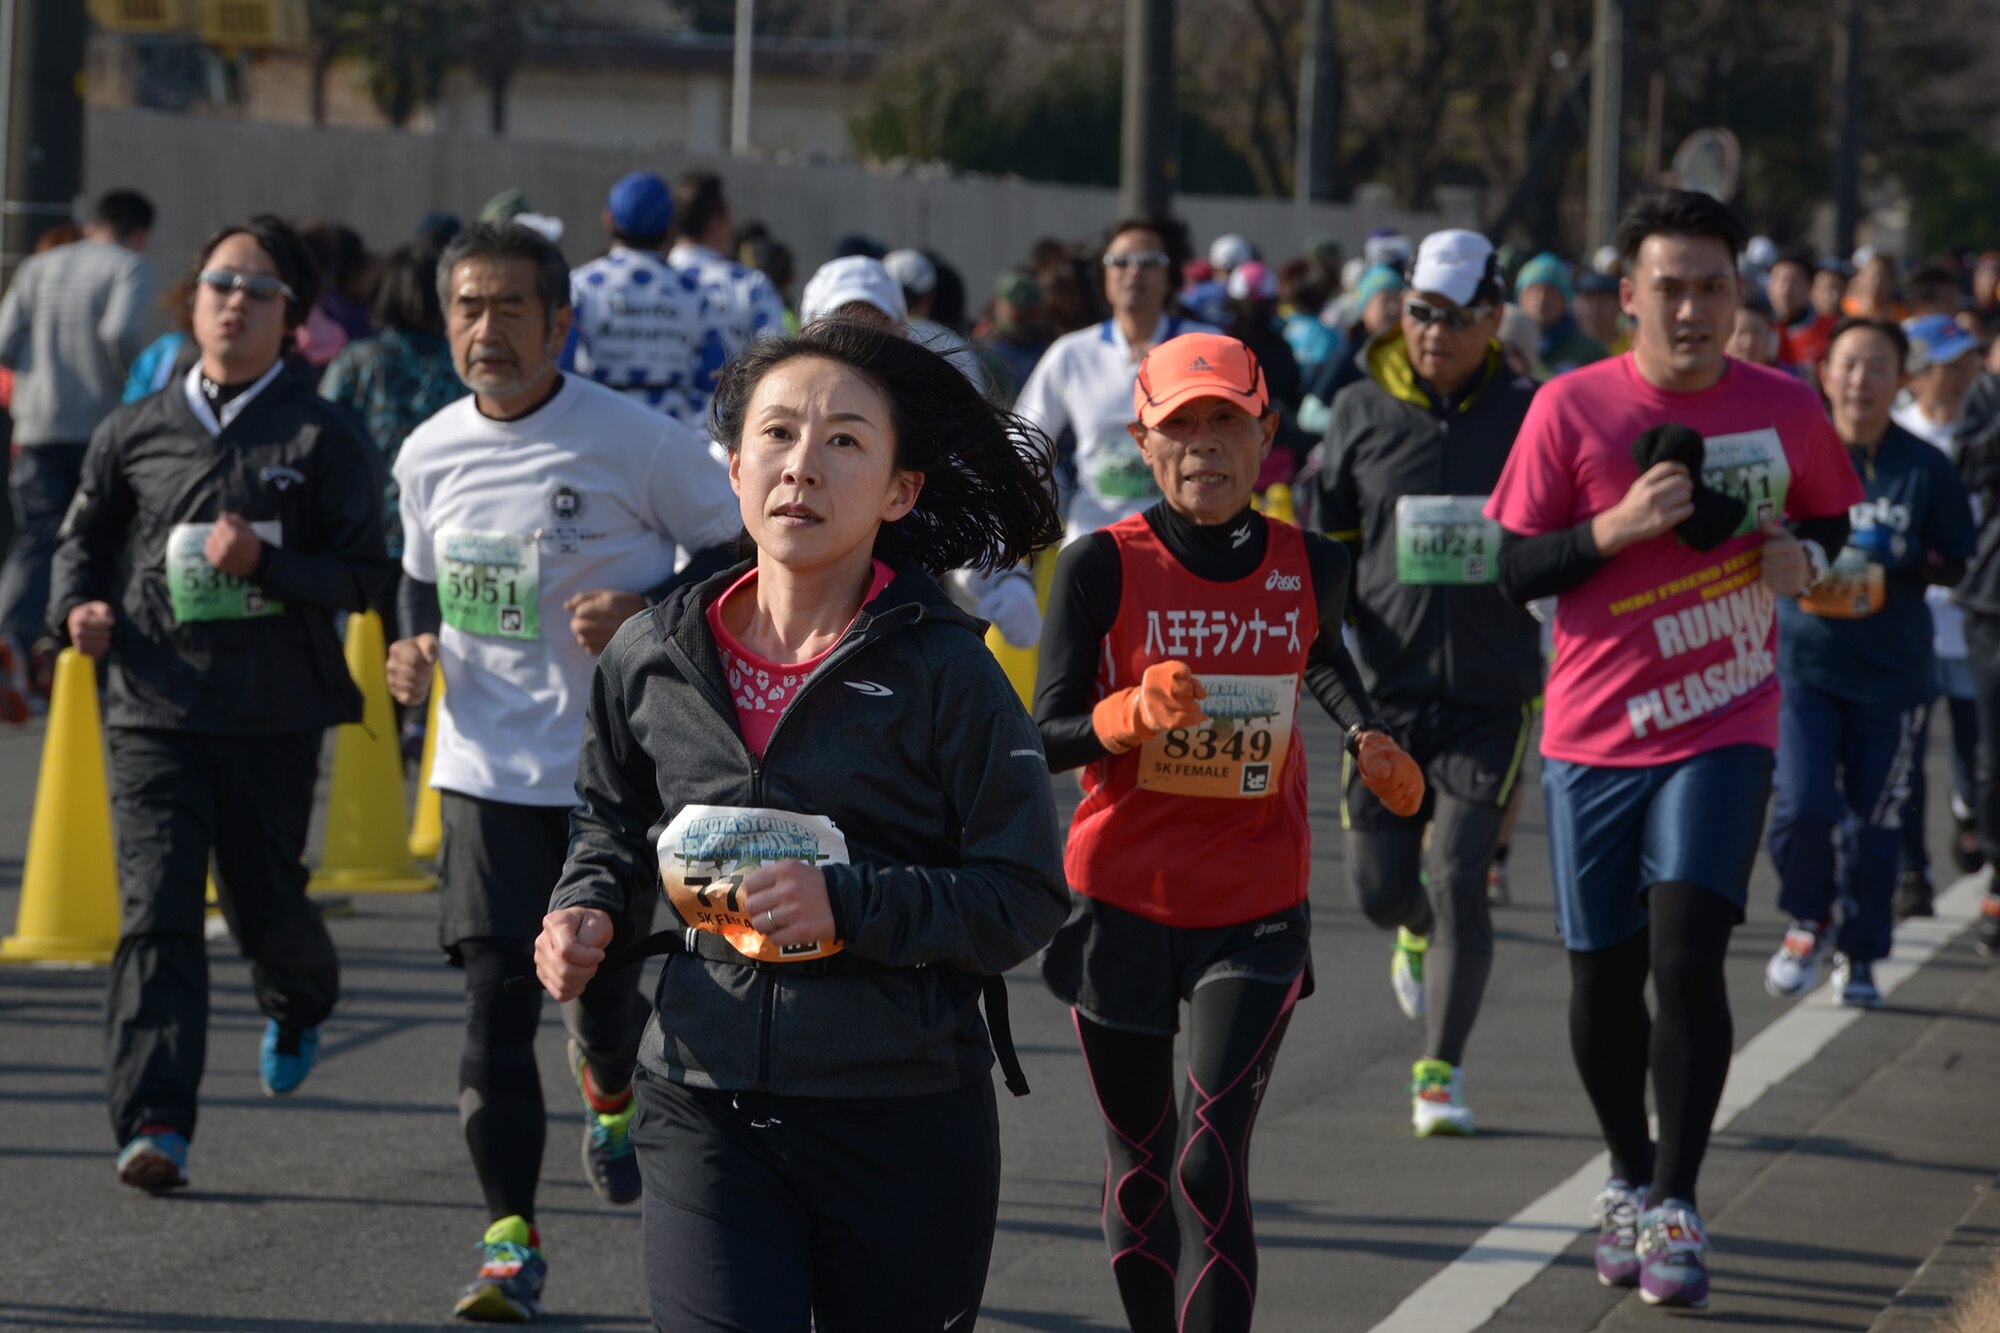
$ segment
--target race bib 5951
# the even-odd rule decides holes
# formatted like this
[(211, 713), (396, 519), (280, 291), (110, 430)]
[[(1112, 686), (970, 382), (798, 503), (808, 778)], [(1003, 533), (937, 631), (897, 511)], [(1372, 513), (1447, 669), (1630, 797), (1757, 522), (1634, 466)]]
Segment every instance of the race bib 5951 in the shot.
[(460, 631), (481, 636), (530, 640), (539, 639), (539, 542), (534, 534), (486, 532), (447, 527), (437, 532), (434, 542), (438, 596), (442, 620)]
[(776, 947), (743, 907), (741, 885), (746, 874), (768, 862), (795, 860), (814, 866), (848, 863), (847, 843), (831, 819), (774, 809), (702, 805), (684, 806), (657, 839), (658, 861), (667, 900), (686, 927), (719, 935), (746, 958), (764, 962), (801, 962), (837, 954), (844, 945), (836, 939)]

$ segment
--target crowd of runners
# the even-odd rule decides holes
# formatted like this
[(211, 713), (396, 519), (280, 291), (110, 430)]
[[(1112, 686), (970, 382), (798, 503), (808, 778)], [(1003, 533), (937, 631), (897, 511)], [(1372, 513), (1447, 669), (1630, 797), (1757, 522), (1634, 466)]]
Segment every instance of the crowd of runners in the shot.
[[(1612, 1162), (1595, 1213), (1597, 1278), (1669, 1307), (1708, 1301), (1699, 1174), (1734, 1048), (1723, 962), (1761, 849), (1791, 925), (1764, 975), (1770, 992), (1873, 1008), (1895, 918), (1934, 911), (1921, 758), (1934, 711), (1951, 731), (1951, 864), (1968, 873), (2000, 861), (2000, 257), (1921, 264), (1776, 249), (1709, 196), (1669, 190), (1634, 201), (1609, 248), (1580, 262), (1512, 255), (1473, 231), (1372, 235), (1352, 258), (1330, 237), (1282, 264), (1227, 234), (1198, 259), (1172, 219), (1120, 220), (1093, 246), (1041, 241), (978, 302), (942, 255), (850, 235), (810, 274), (765, 227), (736, 220), (718, 177), (629, 175), (607, 191), (602, 256), (571, 268), (555, 220), (510, 190), (472, 221), (427, 214), (409, 243), (373, 258), (350, 229), (259, 216), (216, 229), (162, 303), (174, 328), (152, 341), (151, 205), (122, 190), (21, 268), (0, 309), (12, 435), (12, 540), (0, 586), (0, 714), (17, 723), (45, 705), (49, 660), (66, 645), (102, 661), (123, 916), (104, 1023), (118, 1179), (151, 1192), (188, 1183), (209, 1003), (202, 892), (209, 875), (267, 1021), (258, 1064), (267, 1095), (301, 1087), (340, 1002), (339, 958), (302, 868), (325, 731), (362, 716), (340, 625), (372, 610), (393, 625), (383, 671), (413, 752), (436, 681), (441, 951), (466, 984), (459, 1122), (491, 1223), (453, 1309), (472, 1320), (532, 1320), (548, 1274), (535, 1206), (548, 1125), (534, 1045), (545, 993), (562, 1004), (587, 1180), (607, 1203), (643, 1205), (643, 1283), (660, 1329), (956, 1329), (980, 1304), (998, 1211), (1001, 1145), (992, 1066), (1022, 1095), (999, 976), (1030, 961), (1070, 1011), (1106, 1142), (1102, 1230), (1133, 1331), (1248, 1329), (1258, 1282), (1247, 1173), (1253, 1125), (1295, 1007), (1312, 995), (1306, 696), (1341, 733), (1343, 861), (1355, 904), (1381, 930), (1395, 1000), (1423, 1029), (1407, 1095), (1415, 1134), (1474, 1135), (1476, 1036), (1527, 760), (1537, 742), (1575, 1065)], [(1030, 708), (986, 644), (986, 627), (1040, 655)], [(2000, 894), (1987, 892), (1979, 942), (2000, 948)], [(1065, 832), (1050, 774), (1083, 792)]]

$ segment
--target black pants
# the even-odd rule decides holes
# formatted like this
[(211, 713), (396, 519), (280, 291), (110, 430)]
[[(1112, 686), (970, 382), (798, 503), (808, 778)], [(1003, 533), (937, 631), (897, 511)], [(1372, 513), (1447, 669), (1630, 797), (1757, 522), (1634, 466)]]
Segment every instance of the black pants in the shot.
[[(519, 1215), (532, 1221), (547, 1132), (546, 1112), (534, 1045), (544, 993), (538, 986), (509, 993), (505, 984), (511, 977), (533, 977), (532, 946), (566, 855), (568, 807), (515, 805), (446, 792), (442, 795), (441, 938), (451, 957), (465, 969), (467, 1026), (458, 1077), (461, 1126), (492, 1218)], [(592, 1086), (602, 1094), (615, 1094), (629, 1085), (651, 1006), (639, 993), (641, 963), (595, 975), (580, 997), (562, 1006), (565, 1025), (589, 1067)], [(627, 907), (636, 939), (649, 933), (654, 896)]]
[(674, 1333), (969, 1333), (977, 1323), (997, 1216), (1000, 1162), (996, 1098), (989, 1078), (938, 1096), (866, 1102), (719, 1092), (669, 1083), (641, 1070), (634, 1082), (639, 1104), (632, 1131), (644, 1180), (643, 1257), (654, 1329)]
[(26, 648), (46, 632), (51, 567), (61, 524), (80, 481), (87, 442), (23, 445), (12, 461), (9, 480), (13, 531), (8, 545), (4, 569), (0, 569), (0, 632)]
[(1979, 739), (1976, 811), (1987, 865), (2000, 865), (2000, 617), (1970, 610), (1965, 617), (1968, 660), (1971, 667), (1977, 706)]
[(265, 1015), (291, 1027), (316, 1027), (332, 1011), (339, 994), (338, 958), (317, 907), (307, 899), (304, 854), (323, 731), (263, 736), (231, 736), (113, 727), (108, 729), (111, 792), (122, 900), (121, 935), (110, 973), (106, 1013), (106, 1065), (111, 1128), (121, 1144), (145, 1126), (165, 1126), (192, 1138), (203, 1067), (209, 1002), (203, 895), (212, 853), (219, 904), (242, 954), (250, 960), (256, 1002)]

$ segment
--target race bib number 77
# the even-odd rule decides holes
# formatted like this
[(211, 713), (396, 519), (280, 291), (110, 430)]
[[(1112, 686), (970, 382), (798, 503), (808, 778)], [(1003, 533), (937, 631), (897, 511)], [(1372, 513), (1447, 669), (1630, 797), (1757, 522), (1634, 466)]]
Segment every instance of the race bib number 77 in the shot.
[(778, 947), (743, 907), (742, 880), (751, 870), (770, 862), (797, 860), (813, 866), (848, 863), (845, 837), (828, 818), (765, 808), (692, 805), (682, 808), (657, 839), (658, 861), (667, 900), (685, 926), (719, 935), (746, 958), (763, 962), (801, 962), (837, 954), (844, 945), (836, 939)]

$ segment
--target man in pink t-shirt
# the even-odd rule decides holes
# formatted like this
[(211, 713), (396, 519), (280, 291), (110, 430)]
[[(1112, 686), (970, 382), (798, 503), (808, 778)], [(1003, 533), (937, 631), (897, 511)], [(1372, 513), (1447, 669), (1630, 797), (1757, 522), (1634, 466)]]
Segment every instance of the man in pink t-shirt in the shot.
[[(1694, 1186), (1732, 1054), (1732, 1028), (1722, 967), (1731, 930), (1740, 922), (1768, 798), (1777, 736), (1776, 598), (1803, 593), (1845, 541), (1848, 506), (1864, 497), (1813, 389), (1790, 376), (1724, 356), (1741, 290), (1734, 260), (1746, 241), (1740, 220), (1708, 196), (1672, 191), (1638, 201), (1618, 227), (1622, 308), (1637, 324), (1632, 352), (1567, 374), (1538, 391), (1485, 513), (1501, 526), (1500, 587), (1515, 600), (1558, 597), (1541, 748), (1559, 921), (1572, 964), (1572, 1049), (1611, 1153), (1613, 1176), (1598, 1201), (1597, 1273), (1606, 1285), (1637, 1286), (1648, 1303), (1701, 1307), (1709, 1285)], [(1651, 1073), (1661, 1125), (1657, 1150), (1649, 1130), (1644, 1093)], [(1647, 433), (1672, 423), (1692, 429), (1672, 451)], [(1698, 456), (1696, 476), (1685, 461), (1636, 461), (1663, 451)], [(1650, 970), (1660, 999), (1658, 1017), (1649, 1014), (1643, 990)]]

